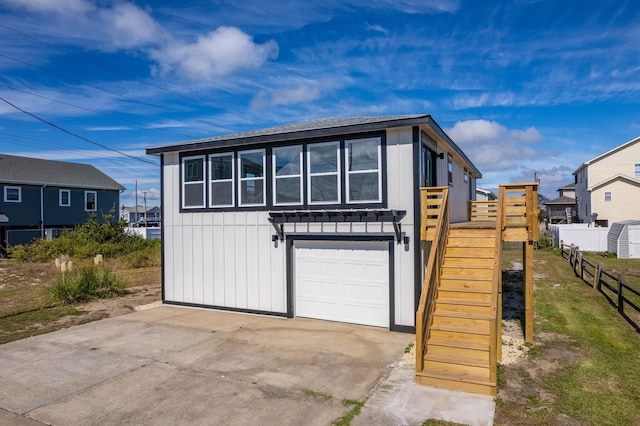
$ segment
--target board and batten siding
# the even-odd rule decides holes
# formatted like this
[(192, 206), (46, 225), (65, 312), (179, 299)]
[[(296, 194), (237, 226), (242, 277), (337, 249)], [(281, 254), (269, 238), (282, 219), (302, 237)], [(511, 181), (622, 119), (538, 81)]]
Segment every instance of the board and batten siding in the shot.
[[(200, 212), (180, 213), (180, 170), (178, 153), (164, 154), (163, 182), (164, 190), (163, 230), (164, 260), (164, 300), (171, 302), (287, 314), (286, 244), (272, 242), (273, 230), (266, 211), (216, 212)], [(402, 232), (414, 239), (413, 191), (414, 191), (412, 132), (411, 127), (387, 131), (386, 147), (387, 157), (386, 184), (387, 208), (407, 211), (402, 223)], [(414, 260), (413, 246), (394, 243), (394, 305), (396, 325), (413, 327), (415, 322)], [(296, 223), (284, 225), (285, 235), (314, 233), (348, 235), (352, 233), (394, 235), (392, 223)]]
[(274, 244), (271, 240), (272, 231), (267, 212), (248, 211), (238, 212), (206, 212), (180, 213), (180, 172), (178, 155), (171, 153), (164, 156), (164, 215), (163, 220), (164, 236), (164, 301), (286, 314), (285, 244)]

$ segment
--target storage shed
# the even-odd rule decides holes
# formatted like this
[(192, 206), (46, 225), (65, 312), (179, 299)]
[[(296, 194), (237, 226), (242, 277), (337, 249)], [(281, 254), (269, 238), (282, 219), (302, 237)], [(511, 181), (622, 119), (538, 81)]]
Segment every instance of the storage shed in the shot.
[(640, 221), (636, 220), (626, 220), (628, 221), (615, 222), (610, 228), (608, 235), (608, 252), (616, 254), (618, 258), (640, 258)]
[(481, 173), (429, 115), (389, 117), (359, 117), (329, 118), (146, 149), (147, 153), (160, 156), (162, 166), (162, 239), (163, 247), (162, 298), (164, 303), (291, 317), (298, 316), (384, 327), (396, 331), (414, 332), (416, 308), (420, 295), (424, 270), (424, 254), (420, 234), (420, 186), (449, 187), (451, 222), (467, 220), (468, 202)]

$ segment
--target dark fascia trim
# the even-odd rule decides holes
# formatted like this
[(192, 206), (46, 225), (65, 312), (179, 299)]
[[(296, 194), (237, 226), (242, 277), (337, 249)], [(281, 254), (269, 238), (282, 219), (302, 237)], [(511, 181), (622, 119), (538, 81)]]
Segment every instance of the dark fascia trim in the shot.
[(426, 120), (428, 124), (447, 144), (451, 146), (456, 153), (464, 159), (470, 167), (475, 174), (477, 179), (482, 178), (482, 174), (479, 170), (470, 160), (466, 155), (448, 135), (444, 131), (434, 119), (430, 115)]
[(163, 304), (170, 305), (180, 306), (201, 308), (213, 310), (217, 310), (244, 313), (262, 315), (270, 316), (285, 317), (286, 313), (268, 311), (249, 309), (228, 307), (224, 306), (212, 305), (208, 305), (195, 303), (181, 302), (169, 301), (163, 300)]
[(389, 330), (411, 333), (415, 333), (415, 327), (399, 325), (395, 324), (395, 251), (394, 244), (395, 234), (383, 233), (368, 234), (362, 233), (341, 234), (337, 233), (307, 233), (301, 234), (293, 233), (287, 235), (286, 244), (286, 272), (287, 318), (294, 318), (294, 269), (293, 252), (295, 240), (332, 241), (388, 241), (389, 263)]
[(420, 232), (421, 228), (421, 214), (420, 184), (421, 154), (422, 142), (420, 128), (416, 125), (413, 129), (413, 160), (412, 164), (413, 168), (413, 204), (414, 226), (413, 244), (414, 256), (414, 307), (416, 311), (418, 306), (422, 289), (422, 245)]
[(406, 210), (370, 209), (354, 209), (320, 210), (312, 209), (314, 210), (271, 211), (269, 211), (269, 221), (273, 223), (288, 223), (327, 222), (331, 223), (344, 222), (400, 222), (406, 215)]
[(328, 232), (324, 232), (322, 233), (288, 233), (286, 241), (299, 240), (332, 241), (391, 241), (395, 240), (395, 233), (350, 233)]
[[(165, 282), (166, 284), (165, 275), (165, 245), (166, 237), (165, 228), (163, 225), (161, 228), (161, 300), (165, 303)], [(164, 173), (165, 155), (161, 153), (160, 158), (160, 194), (164, 194)], [(160, 204), (161, 216), (161, 220), (164, 220), (165, 216), (165, 212), (164, 201), (165, 197), (161, 196)], [(181, 188), (178, 196), (182, 197)], [(182, 173), (181, 166), (180, 167), (180, 173)]]
[(397, 332), (407, 333), (411, 334), (415, 334), (415, 327), (411, 326), (397, 325), (393, 325), (395, 326), (390, 327), (390, 331)]
[(405, 127), (428, 124), (432, 120), (430, 115), (425, 115), (410, 118), (394, 119), (370, 123), (345, 126), (341, 126), (311, 130), (298, 131), (255, 136), (222, 138), (210, 138), (157, 147), (147, 148), (146, 155), (157, 155), (167, 152), (192, 151), (210, 149), (218, 149), (260, 144), (269, 144), (277, 142), (288, 142), (318, 138), (332, 138), (362, 133), (383, 131), (390, 128)]

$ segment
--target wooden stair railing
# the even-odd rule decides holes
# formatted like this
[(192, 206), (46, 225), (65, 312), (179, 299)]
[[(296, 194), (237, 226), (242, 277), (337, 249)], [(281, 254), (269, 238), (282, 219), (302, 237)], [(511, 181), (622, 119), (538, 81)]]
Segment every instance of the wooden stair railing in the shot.
[(436, 294), (439, 284), (447, 238), (449, 226), (449, 216), (448, 187), (421, 188), (422, 214), (422, 227), (421, 234), (422, 240), (431, 242), (420, 299), (416, 315), (416, 372), (422, 372), (424, 368), (424, 358), (429, 331), (433, 320), (433, 314), (435, 307)]

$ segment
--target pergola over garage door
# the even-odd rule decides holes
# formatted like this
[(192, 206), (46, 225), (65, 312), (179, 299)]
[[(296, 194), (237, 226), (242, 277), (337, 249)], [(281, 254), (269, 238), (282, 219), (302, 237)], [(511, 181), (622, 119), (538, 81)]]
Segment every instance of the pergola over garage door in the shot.
[(385, 241), (328, 241), (298, 240), (294, 242), (295, 282), (295, 316), (384, 327), (389, 327), (390, 288), (389, 277), (389, 243)]

